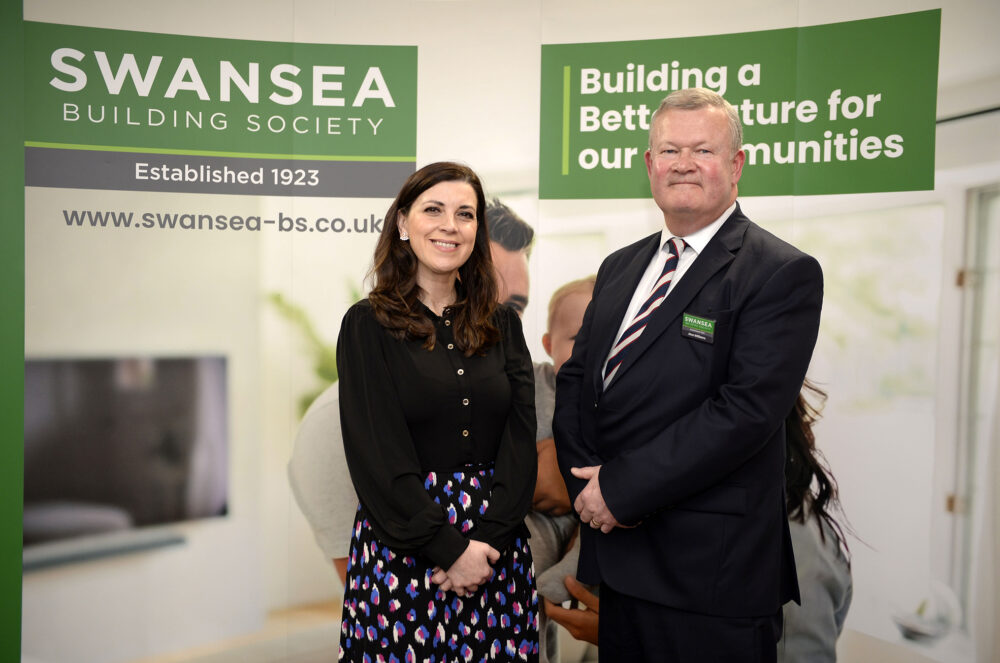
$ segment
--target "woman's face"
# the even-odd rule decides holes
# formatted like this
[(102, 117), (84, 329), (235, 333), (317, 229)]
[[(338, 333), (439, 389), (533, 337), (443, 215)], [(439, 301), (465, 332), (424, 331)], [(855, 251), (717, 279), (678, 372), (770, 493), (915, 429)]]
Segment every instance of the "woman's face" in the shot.
[(469, 259), (474, 247), (479, 220), (476, 213), (478, 200), (472, 185), (462, 181), (448, 181), (439, 183), (427, 189), (414, 202), (406, 215), (400, 214), (399, 225), (401, 236), (405, 233), (418, 260), (417, 283), (423, 287), (430, 279), (455, 278), (460, 267)]

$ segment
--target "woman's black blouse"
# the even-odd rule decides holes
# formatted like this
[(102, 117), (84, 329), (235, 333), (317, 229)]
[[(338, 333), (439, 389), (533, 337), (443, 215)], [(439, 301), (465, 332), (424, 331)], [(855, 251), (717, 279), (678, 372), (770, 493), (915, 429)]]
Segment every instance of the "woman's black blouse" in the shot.
[(378, 323), (367, 299), (350, 307), (343, 320), (337, 347), (341, 420), (346, 459), (362, 508), (382, 542), (399, 553), (424, 555), (439, 567), (447, 570), (468, 546), (468, 538), (454, 525), (449, 524), (445, 510), (428, 496), (423, 483), (428, 472), (461, 471), (466, 465), (495, 464), (491, 497), (472, 537), (503, 551), (517, 533), (525, 533), (523, 520), (531, 504), (537, 468), (533, 373), (519, 318), (510, 307), (500, 306), (494, 318), (502, 339), (483, 354), (468, 357), (455, 345), (448, 308), (441, 317), (422, 307), (435, 326), (436, 342), (433, 350), (424, 349), (422, 340), (396, 340)]

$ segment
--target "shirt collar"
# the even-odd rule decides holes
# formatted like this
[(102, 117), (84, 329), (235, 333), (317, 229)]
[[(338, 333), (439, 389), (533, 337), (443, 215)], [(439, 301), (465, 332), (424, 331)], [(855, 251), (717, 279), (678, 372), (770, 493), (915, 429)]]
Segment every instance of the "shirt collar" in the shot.
[[(715, 221), (691, 234), (682, 238), (688, 247), (692, 248), (696, 254), (700, 254), (718, 231), (726, 220), (732, 215), (736, 208), (735, 200)], [(661, 251), (669, 239), (675, 236), (665, 226), (661, 231), (661, 236), (660, 245)]]
[[(418, 298), (417, 303), (418, 307), (422, 309), (426, 315), (434, 321), (441, 320), (449, 316), (449, 312), (455, 311), (455, 304), (448, 306), (442, 311), (443, 315), (439, 316), (427, 306)], [(462, 301), (466, 294), (466, 290), (460, 278), (456, 278), (455, 282), (456, 296), (456, 304)]]

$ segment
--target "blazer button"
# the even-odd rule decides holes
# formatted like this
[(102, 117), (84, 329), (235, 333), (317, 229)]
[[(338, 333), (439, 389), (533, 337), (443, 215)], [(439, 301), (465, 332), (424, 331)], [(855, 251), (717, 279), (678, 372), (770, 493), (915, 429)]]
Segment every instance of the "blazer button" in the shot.
[(594, 400), (593, 407), (595, 410), (598, 409), (598, 402)]
[(461, 369), (461, 368), (457, 370), (457, 373), (459, 376), (464, 375), (464, 369)]
[(462, 432), (463, 437), (468, 437), (469, 435), (469, 431), (466, 429), (465, 428)]

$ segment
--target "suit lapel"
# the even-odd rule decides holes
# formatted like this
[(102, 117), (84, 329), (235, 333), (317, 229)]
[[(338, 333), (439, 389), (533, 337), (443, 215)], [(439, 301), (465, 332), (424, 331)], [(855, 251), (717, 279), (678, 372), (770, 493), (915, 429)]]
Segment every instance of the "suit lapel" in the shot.
[(626, 264), (618, 273), (610, 276), (610, 280), (596, 304), (592, 334), (597, 352), (594, 356), (594, 362), (591, 368), (591, 375), (596, 393), (603, 391), (602, 367), (616, 336), (624, 315), (640, 279), (653, 256), (660, 246), (661, 233), (657, 232), (639, 243), (630, 256), (626, 256)]
[(684, 275), (657, 310), (652, 314), (648, 323), (625, 357), (614, 380), (608, 388), (613, 388), (620, 376), (626, 373), (630, 368), (682, 313), (710, 279), (732, 261), (740, 247), (749, 221), (738, 207), (697, 257)]

